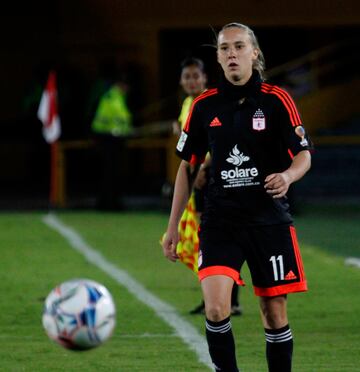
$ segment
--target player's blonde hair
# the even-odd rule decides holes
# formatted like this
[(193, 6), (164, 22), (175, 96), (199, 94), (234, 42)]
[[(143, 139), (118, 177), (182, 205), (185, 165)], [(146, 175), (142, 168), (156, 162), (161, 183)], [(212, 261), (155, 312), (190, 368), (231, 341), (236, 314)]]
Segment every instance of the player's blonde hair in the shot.
[(260, 48), (257, 38), (253, 30), (249, 27), (243, 24), (236, 22), (225, 24), (219, 32), (218, 35), (225, 30), (231, 28), (238, 28), (246, 31), (249, 36), (251, 43), (253, 47), (254, 48), (258, 50), (258, 55), (256, 59), (253, 63), (253, 68), (256, 69), (259, 73), (261, 78), (264, 79), (265, 75), (265, 59), (263, 53)]

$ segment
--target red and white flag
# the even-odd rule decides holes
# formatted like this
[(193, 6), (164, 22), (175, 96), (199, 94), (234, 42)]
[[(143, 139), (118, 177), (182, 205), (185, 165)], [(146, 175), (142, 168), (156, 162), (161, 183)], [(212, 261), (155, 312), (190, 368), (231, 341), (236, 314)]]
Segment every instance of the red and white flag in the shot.
[(57, 94), (56, 78), (56, 74), (54, 71), (50, 71), (46, 86), (44, 91), (42, 95), (37, 115), (39, 119), (43, 124), (43, 135), (47, 143), (53, 143), (60, 137), (61, 133), (61, 128), (60, 119), (58, 115)]

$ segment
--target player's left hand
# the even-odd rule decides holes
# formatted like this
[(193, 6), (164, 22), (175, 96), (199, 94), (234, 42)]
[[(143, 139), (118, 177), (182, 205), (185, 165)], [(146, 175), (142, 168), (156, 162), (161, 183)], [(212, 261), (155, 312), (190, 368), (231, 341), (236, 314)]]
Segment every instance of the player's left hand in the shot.
[(268, 175), (265, 179), (265, 183), (264, 187), (265, 187), (267, 193), (271, 195), (274, 198), (280, 198), (286, 195), (286, 194), (291, 183), (291, 179), (289, 175), (285, 172), (281, 172), (283, 173), (276, 173)]

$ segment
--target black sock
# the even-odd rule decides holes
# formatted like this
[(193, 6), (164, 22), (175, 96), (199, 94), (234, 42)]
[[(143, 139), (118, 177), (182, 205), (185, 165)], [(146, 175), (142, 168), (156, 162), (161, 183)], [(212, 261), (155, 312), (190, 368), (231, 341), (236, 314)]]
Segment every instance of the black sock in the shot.
[(266, 355), (268, 364), (268, 368), (269, 372), (291, 372), (292, 357), (293, 347), (293, 343), (292, 334), (288, 324), (286, 326), (279, 329), (265, 329), (266, 345)]
[(238, 372), (236, 361), (235, 350), (235, 345), (231, 327), (230, 317), (229, 317), (219, 322), (214, 322), (206, 319), (206, 334), (209, 350), (210, 355), (215, 367), (216, 371), (229, 372)]

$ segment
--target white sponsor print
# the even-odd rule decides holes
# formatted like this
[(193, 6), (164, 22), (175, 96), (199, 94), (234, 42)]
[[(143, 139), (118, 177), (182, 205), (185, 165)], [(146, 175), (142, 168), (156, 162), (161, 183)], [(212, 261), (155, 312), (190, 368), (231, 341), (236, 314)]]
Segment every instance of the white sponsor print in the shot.
[(176, 147), (179, 152), (182, 152), (183, 149), (188, 136), (185, 132), (182, 132), (182, 133), (177, 144), (177, 147)]
[(230, 188), (251, 186), (255, 186), (260, 185), (260, 182), (254, 179), (259, 175), (258, 168), (254, 167), (243, 168), (239, 166), (246, 162), (250, 160), (250, 157), (245, 155), (237, 149), (237, 145), (235, 145), (230, 153), (229, 152), (230, 157), (226, 159), (227, 162), (236, 166), (235, 168), (228, 170), (223, 170), (220, 172), (221, 178), (224, 181), (223, 186), (225, 188)]
[(228, 171), (225, 171), (225, 170), (221, 172), (221, 178), (225, 180), (229, 179), (246, 178), (254, 177), (258, 176), (258, 171), (256, 167), (252, 167), (254, 168), (243, 168), (245, 169), (238, 168), (232, 169)]
[(248, 156), (244, 156), (242, 152), (241, 154), (237, 147), (237, 145), (236, 144), (232, 150), (232, 154), (230, 151), (229, 155), (230, 157), (226, 159), (226, 161), (236, 166), (238, 166), (242, 164), (244, 162), (249, 160), (250, 159)]

